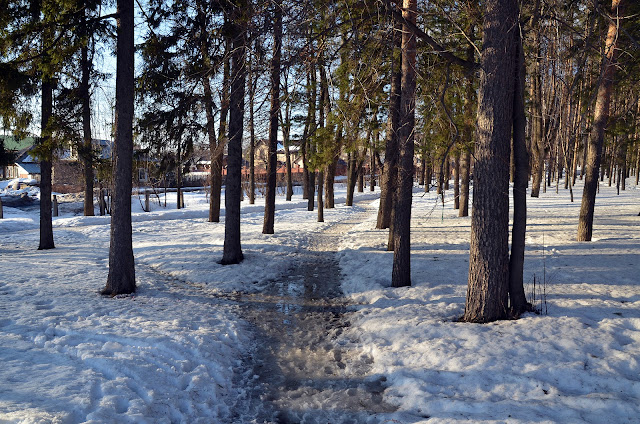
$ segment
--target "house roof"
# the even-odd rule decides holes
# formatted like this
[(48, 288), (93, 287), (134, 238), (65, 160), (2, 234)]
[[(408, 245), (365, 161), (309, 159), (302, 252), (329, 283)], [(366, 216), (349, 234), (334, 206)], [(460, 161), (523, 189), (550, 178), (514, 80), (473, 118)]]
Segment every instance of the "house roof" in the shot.
[(30, 163), (20, 162), (22, 163), (17, 163), (18, 166), (26, 171), (28, 174), (33, 175), (40, 174), (41, 172), (39, 163)]
[(19, 139), (13, 136), (0, 136), (0, 140), (4, 143), (4, 149), (8, 151), (13, 151), (15, 152), (23, 150), (33, 145), (36, 141), (34, 137), (26, 137), (22, 139)]

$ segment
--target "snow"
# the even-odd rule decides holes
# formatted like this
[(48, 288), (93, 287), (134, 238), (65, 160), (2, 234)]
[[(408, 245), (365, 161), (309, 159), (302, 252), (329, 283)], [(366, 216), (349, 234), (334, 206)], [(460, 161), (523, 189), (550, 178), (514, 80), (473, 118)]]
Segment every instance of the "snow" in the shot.
[(528, 314), (518, 320), (482, 325), (456, 322), (463, 315), (467, 279), (470, 218), (458, 218), (447, 197), (444, 210), (433, 195), (415, 196), (412, 226), (412, 288), (390, 289), (389, 269), (392, 263), (392, 252), (385, 252), (386, 231), (375, 230), (375, 215), (351, 229), (340, 246), (341, 266), (347, 278), (342, 287), (359, 306), (354, 328), (363, 346), (375, 359), (374, 372), (389, 376), (390, 386), (385, 393), (389, 402), (399, 404), (401, 410), (424, 416), (426, 421), (449, 422), (637, 422), (640, 412), (640, 192), (635, 186), (616, 196), (615, 189), (603, 186), (597, 200), (593, 243), (575, 242), (580, 202), (569, 203), (568, 193), (562, 189), (558, 195), (550, 190), (537, 199), (528, 197), (528, 224), (525, 278), (527, 295), (531, 296), (535, 276), (537, 305), (542, 315)]
[(263, 199), (242, 205), (242, 245), (246, 260), (238, 265), (224, 267), (217, 264), (222, 255), (224, 224), (207, 222), (208, 206), (204, 192), (185, 192), (186, 209), (175, 210), (175, 194), (169, 194), (166, 210), (156, 202), (149, 213), (143, 213), (139, 197), (132, 197), (134, 249), (138, 290), (135, 295), (107, 299), (98, 295), (108, 274), (109, 217), (83, 217), (79, 206), (61, 198), (61, 216), (53, 219), (56, 249), (38, 252), (38, 212), (5, 207), (0, 237), (0, 421), (25, 423), (138, 422), (237, 422), (236, 410), (247, 401), (249, 388), (242, 383), (243, 364), (258, 348), (234, 298), (239, 292), (258, 292), (266, 280), (285, 279), (298, 251), (312, 237), (341, 223), (335, 246), (343, 277), (342, 288), (353, 304), (350, 325), (335, 341), (348, 347), (355, 342), (362, 355), (372, 358), (371, 375), (386, 376), (385, 402), (399, 407), (386, 422), (408, 423), (429, 422), (638, 422), (640, 407), (640, 190), (630, 187), (617, 196), (614, 189), (603, 185), (597, 199), (593, 243), (575, 242), (581, 187), (575, 186), (577, 203), (569, 203), (567, 191), (551, 188), (538, 199), (528, 198), (528, 226), (525, 277), (527, 295), (535, 289), (540, 315), (527, 314), (519, 320), (482, 325), (456, 322), (463, 313), (468, 269), (469, 218), (458, 218), (449, 195), (443, 207), (434, 194), (415, 190), (412, 226), (412, 288), (390, 289), (392, 253), (386, 251), (387, 232), (375, 229), (378, 192), (357, 194), (355, 207), (344, 207), (345, 190), (339, 184), (335, 210), (325, 210), (325, 223), (316, 223), (316, 212), (308, 212), (299, 192), (290, 203), (279, 195), (274, 235), (262, 235)]

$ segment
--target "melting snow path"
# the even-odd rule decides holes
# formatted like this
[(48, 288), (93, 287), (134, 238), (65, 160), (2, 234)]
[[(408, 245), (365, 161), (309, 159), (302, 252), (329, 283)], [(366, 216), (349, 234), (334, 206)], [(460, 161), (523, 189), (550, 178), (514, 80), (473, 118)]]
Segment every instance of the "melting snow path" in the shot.
[(256, 350), (246, 361), (245, 370), (239, 382), (247, 387), (246, 398), (236, 409), (237, 422), (300, 423), (388, 423), (395, 408), (382, 400), (386, 380), (384, 376), (369, 374), (373, 358), (357, 350), (357, 341), (344, 336), (343, 329), (349, 326), (348, 302), (343, 298), (340, 286), (340, 270), (332, 248), (337, 245), (337, 236), (361, 217), (353, 216), (350, 220), (334, 225), (324, 232), (312, 234), (302, 245), (297, 254), (298, 259), (284, 278), (265, 282), (259, 293), (243, 295), (240, 300), (241, 314), (251, 325), (255, 336)]

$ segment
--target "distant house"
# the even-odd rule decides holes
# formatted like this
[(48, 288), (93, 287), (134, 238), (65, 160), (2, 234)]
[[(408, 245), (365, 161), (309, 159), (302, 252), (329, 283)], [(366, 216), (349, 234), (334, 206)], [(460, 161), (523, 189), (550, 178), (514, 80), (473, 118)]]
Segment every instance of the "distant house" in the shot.
[(20, 139), (13, 136), (0, 136), (0, 177), (12, 179), (15, 178), (31, 178), (39, 180), (40, 176), (40, 171), (38, 162), (28, 155), (28, 150), (32, 147), (35, 142), (35, 138), (31, 137)]
[(25, 178), (40, 181), (41, 173), (39, 161), (31, 155), (30, 151), (32, 146), (31, 146), (17, 153), (13, 162), (6, 167), (6, 178), (12, 179), (15, 178)]

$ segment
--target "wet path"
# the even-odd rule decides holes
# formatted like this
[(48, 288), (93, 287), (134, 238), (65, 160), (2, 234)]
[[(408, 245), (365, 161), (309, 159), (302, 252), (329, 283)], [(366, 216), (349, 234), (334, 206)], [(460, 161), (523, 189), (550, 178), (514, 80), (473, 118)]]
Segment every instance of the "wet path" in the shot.
[(373, 423), (388, 422), (388, 415), (395, 409), (383, 401), (384, 377), (369, 374), (373, 358), (357, 350), (357, 342), (340, 337), (344, 329), (349, 326), (349, 313), (340, 289), (340, 269), (331, 248), (337, 244), (337, 232), (341, 229), (334, 227), (328, 231), (315, 236), (301, 247), (295, 264), (281, 280), (265, 282), (259, 294), (243, 294), (239, 300), (241, 315), (250, 323), (258, 348), (244, 365), (246, 370), (240, 383), (247, 389), (245, 401), (236, 407), (236, 419), (240, 422), (279, 423)]

